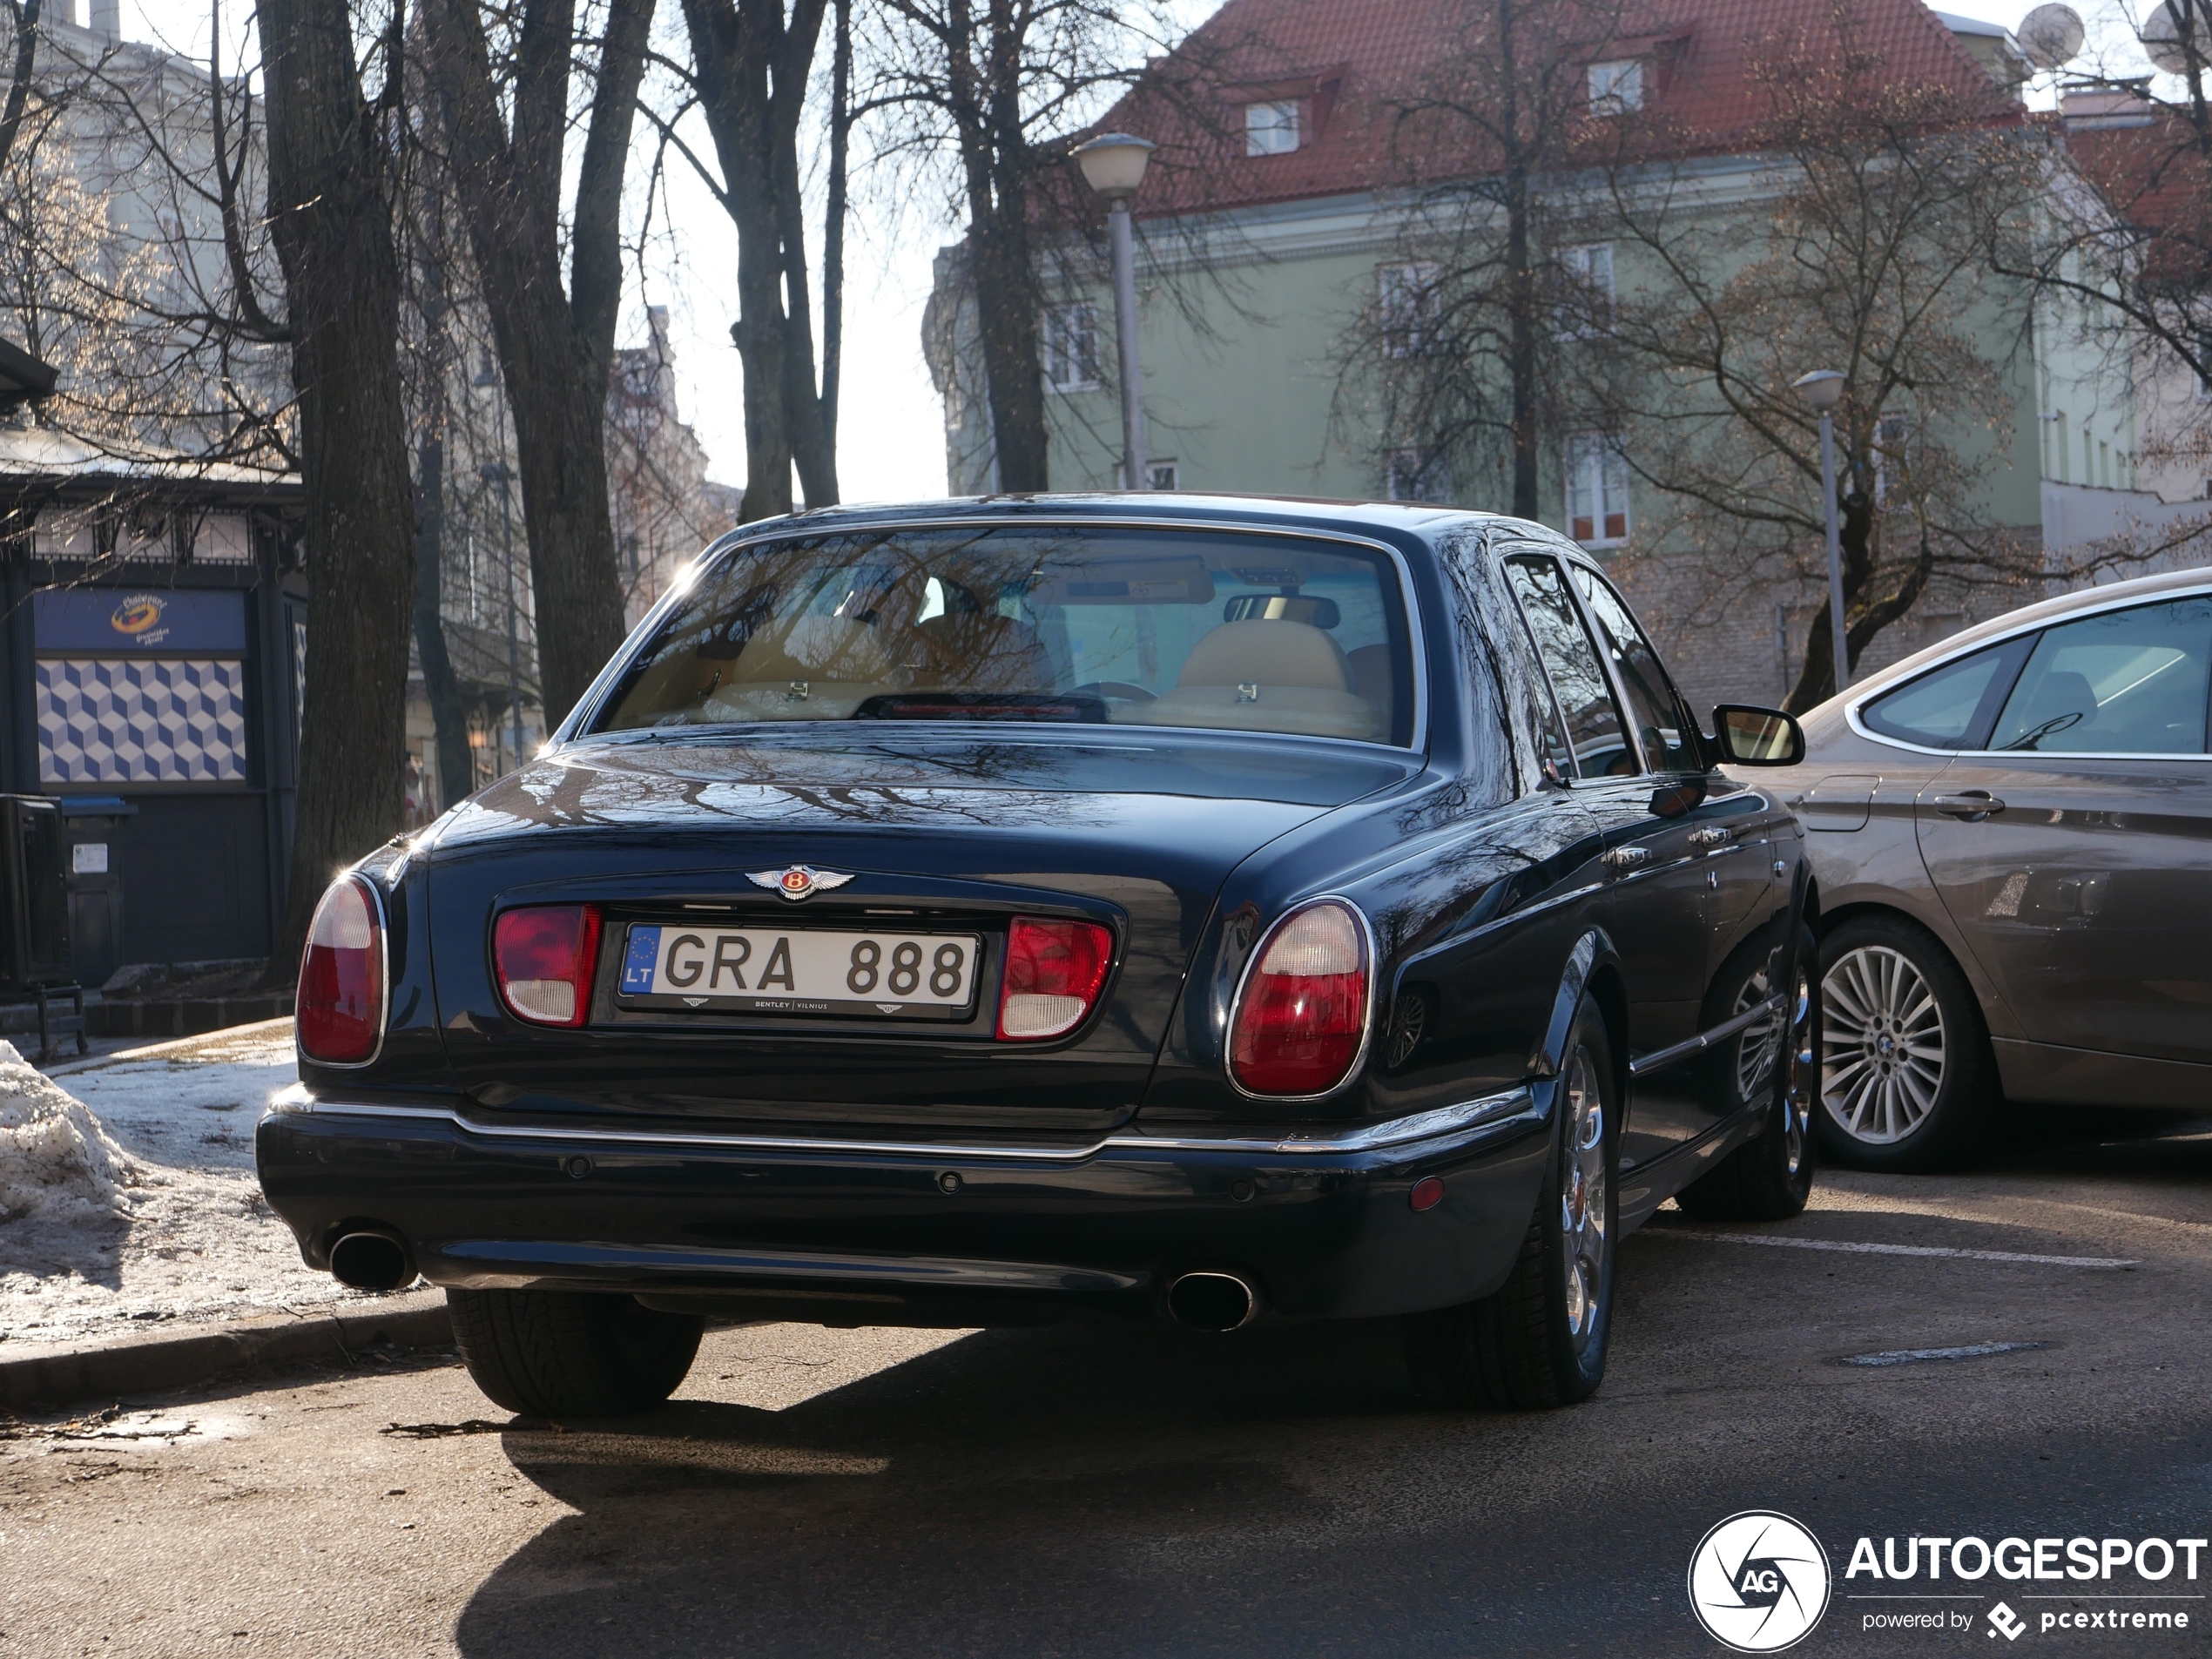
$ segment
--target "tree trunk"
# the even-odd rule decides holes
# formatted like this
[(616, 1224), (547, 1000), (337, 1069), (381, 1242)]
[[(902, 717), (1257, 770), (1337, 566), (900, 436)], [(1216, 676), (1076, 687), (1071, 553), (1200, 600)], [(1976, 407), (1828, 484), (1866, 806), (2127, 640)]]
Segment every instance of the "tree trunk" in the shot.
[[(1854, 671), (1864, 651), (1882, 630), (1905, 614), (1922, 591), (1932, 570), (1932, 550), (1924, 536), (1918, 562), (1880, 601), (1869, 601), (1867, 595), (1873, 583), (1872, 516), (1870, 496), (1855, 487), (1841, 502), (1838, 530), (1845, 613), (1845, 644)], [(1824, 578), (1820, 607), (1808, 624), (1804, 663), (1798, 679), (1784, 705), (1787, 711), (1802, 714), (1834, 694), (1833, 626)]]
[(41, 0), (24, 0), (15, 20), (16, 27), (11, 78), (4, 105), (0, 107), (0, 168), (4, 168), (20, 129), (31, 85), (42, 8)]
[(1507, 317), (1507, 372), (1510, 401), (1510, 462), (1513, 515), (1529, 521), (1538, 518), (1537, 294), (1531, 268), (1531, 195), (1528, 162), (1521, 137), (1516, 28), (1520, 17), (1511, 0), (1499, 7), (1498, 44), (1501, 87), (1500, 124), (1506, 151), (1504, 177), (1507, 238), (1505, 254)]
[(392, 179), (385, 118), (366, 103), (345, 0), (265, 0), (259, 11), (266, 50), (267, 163), (272, 232), (287, 287), (311, 597), (307, 628), (306, 689), (293, 849), (285, 914), (271, 954), (270, 983), (291, 981), (315, 904), (334, 872), (384, 841), (401, 823), (408, 634), (411, 604), (414, 522), (397, 338), (401, 287), (393, 231)]
[(559, 198), (574, 18), (573, 0), (559, 0), (526, 10), (511, 95), (513, 132), (503, 123), (476, 0), (436, 0), (429, 8), (434, 62), (455, 151), (453, 168), (493, 326), (513, 425), (536, 609), (539, 682), (548, 731), (563, 719), (624, 637), (623, 601), (609, 506), (604, 415), (619, 280), (618, 206), (651, 0), (618, 0), (610, 8), (598, 84), (578, 177), (573, 305), (561, 281)]
[(698, 96), (720, 166), (723, 205), (737, 230), (739, 317), (730, 331), (742, 360), (748, 474), (739, 516), (745, 523), (792, 510), (792, 470), (796, 461), (810, 506), (838, 500), (833, 448), (817, 386), (797, 141), (805, 91), (825, 12), (825, 0), (794, 0), (788, 21), (779, 0), (683, 0)]
[(417, 451), (417, 533), (415, 546), (414, 624), (416, 650), (433, 717), (439, 787), (436, 806), (442, 811), (473, 792), (473, 769), (465, 708), (452, 665), (442, 626), (442, 590), (445, 429), (444, 410), (440, 406), (427, 426)]

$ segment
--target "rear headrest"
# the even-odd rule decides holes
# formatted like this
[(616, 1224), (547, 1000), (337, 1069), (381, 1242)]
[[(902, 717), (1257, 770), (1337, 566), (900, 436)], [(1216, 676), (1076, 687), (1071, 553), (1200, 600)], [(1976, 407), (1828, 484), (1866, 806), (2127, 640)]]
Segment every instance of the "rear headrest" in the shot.
[(1204, 635), (1192, 649), (1178, 676), (1178, 687), (1231, 685), (1246, 683), (1344, 691), (1352, 689), (1345, 655), (1327, 634), (1314, 626), (1292, 621), (1254, 619), (1226, 623)]

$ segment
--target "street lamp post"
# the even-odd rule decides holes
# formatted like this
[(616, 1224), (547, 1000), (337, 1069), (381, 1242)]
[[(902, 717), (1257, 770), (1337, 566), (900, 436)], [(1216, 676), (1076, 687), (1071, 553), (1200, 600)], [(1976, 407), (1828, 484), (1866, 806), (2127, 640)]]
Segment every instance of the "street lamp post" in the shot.
[(1130, 491), (1149, 489), (1137, 333), (1133, 241), (1130, 203), (1142, 182), (1154, 144), (1127, 134), (1112, 132), (1078, 145), (1074, 153), (1089, 186), (1108, 202), (1123, 425), (1123, 487)]
[(1845, 377), (1837, 370), (1823, 369), (1810, 372), (1791, 383), (1818, 415), (1835, 691), (1841, 693), (1850, 685), (1850, 668), (1840, 548), (1832, 414), (1844, 389)]

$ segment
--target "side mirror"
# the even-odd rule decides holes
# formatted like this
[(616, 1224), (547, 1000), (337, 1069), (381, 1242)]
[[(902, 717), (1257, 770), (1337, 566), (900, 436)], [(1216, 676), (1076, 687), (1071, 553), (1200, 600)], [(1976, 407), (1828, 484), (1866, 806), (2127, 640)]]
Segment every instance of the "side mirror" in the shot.
[(1725, 763), (1752, 766), (1787, 766), (1801, 763), (1806, 752), (1805, 738), (1798, 721), (1787, 712), (1750, 705), (1721, 705), (1714, 710), (1715, 744)]

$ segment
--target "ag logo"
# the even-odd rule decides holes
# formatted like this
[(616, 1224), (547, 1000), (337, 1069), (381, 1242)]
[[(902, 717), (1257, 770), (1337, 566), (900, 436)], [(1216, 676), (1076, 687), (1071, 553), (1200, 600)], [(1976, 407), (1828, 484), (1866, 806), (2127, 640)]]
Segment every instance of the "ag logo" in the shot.
[(167, 603), (158, 596), (142, 593), (125, 597), (111, 613), (110, 625), (118, 633), (134, 637), (145, 635), (159, 624)]
[(1689, 1595), (1693, 1610), (1708, 1633), (1737, 1652), (1766, 1654), (1790, 1648), (1811, 1632), (1825, 1610), (1831, 1589), (1830, 1562), (1818, 1541), (1797, 1521), (1772, 1512), (1748, 1511), (1726, 1519), (1707, 1533), (1694, 1553), (1689, 1574)]

